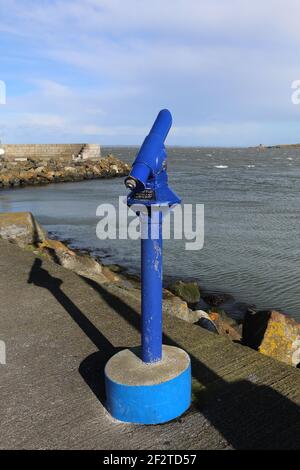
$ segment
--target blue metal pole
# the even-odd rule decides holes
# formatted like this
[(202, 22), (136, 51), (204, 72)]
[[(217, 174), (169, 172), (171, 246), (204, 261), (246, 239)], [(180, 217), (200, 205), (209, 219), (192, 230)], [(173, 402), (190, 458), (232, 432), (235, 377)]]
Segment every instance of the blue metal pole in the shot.
[(140, 218), (141, 222), (141, 269), (142, 291), (142, 358), (143, 362), (148, 363), (159, 362), (162, 358), (162, 249), (163, 245), (162, 240), (162, 212), (149, 209), (147, 214), (141, 214)]

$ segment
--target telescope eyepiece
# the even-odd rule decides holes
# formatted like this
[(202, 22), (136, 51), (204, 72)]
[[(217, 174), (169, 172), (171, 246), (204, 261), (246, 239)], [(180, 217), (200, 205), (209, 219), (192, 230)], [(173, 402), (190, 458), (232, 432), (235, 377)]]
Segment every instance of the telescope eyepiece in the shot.
[(130, 176), (125, 179), (125, 185), (128, 189), (132, 191), (133, 190), (136, 188), (137, 184), (136, 180)]

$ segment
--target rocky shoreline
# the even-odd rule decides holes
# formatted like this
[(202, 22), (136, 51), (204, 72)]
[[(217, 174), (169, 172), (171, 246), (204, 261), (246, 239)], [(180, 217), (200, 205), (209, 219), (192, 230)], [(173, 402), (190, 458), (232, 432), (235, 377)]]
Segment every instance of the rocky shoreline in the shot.
[(70, 161), (51, 160), (47, 161), (43, 160), (29, 160), (22, 162), (15, 162), (0, 161), (0, 188), (16, 188), (21, 186), (50, 184), (51, 183), (71, 182), (94, 179), (118, 177), (127, 175), (129, 171), (129, 166), (112, 155), (108, 155), (98, 160)]
[[(215, 334), (227, 337), (229, 341), (237, 342), (294, 367), (300, 368), (300, 324), (284, 313), (271, 310), (260, 311), (251, 306), (237, 301), (228, 294), (203, 292), (196, 281), (179, 281), (171, 282), (163, 289), (163, 314), (174, 316), (208, 330)], [(25, 249), (32, 251), (37, 255), (48, 259), (80, 275), (101, 283), (116, 283), (126, 295), (132, 296), (136, 299), (140, 299), (140, 281), (138, 277), (127, 273), (124, 267), (117, 265), (104, 265), (99, 259), (95, 259), (89, 252), (72, 248), (65, 242), (50, 237), (30, 213), (0, 213), (0, 237)]]

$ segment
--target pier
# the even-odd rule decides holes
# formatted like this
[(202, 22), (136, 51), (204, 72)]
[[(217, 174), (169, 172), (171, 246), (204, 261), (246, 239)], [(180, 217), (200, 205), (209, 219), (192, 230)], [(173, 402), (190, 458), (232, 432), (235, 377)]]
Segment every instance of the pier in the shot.
[(0, 321), (0, 340), (6, 344), (6, 365), (0, 364), (1, 420), (0, 447), (14, 449), (247, 449), (297, 449), (300, 445), (300, 371), (198, 327), (168, 315), (164, 319), (164, 343), (185, 349), (192, 358), (193, 402), (189, 411), (180, 418), (163, 425), (149, 426), (126, 424), (112, 419), (105, 409), (104, 380), (103, 369), (108, 359), (119, 350), (139, 344), (140, 305), (134, 295), (116, 282), (99, 283), (76, 274), (4, 240), (0, 240), (0, 286), (1, 290)]

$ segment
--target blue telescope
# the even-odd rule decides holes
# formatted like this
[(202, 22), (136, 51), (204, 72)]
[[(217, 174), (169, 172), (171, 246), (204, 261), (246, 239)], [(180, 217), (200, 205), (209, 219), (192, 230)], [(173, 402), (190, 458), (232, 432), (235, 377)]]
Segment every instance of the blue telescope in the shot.
[(189, 407), (191, 399), (191, 372), (190, 359), (186, 352), (178, 348), (162, 344), (162, 257), (163, 241), (162, 232), (163, 214), (176, 204), (181, 203), (180, 199), (168, 186), (167, 166), (166, 162), (167, 156), (164, 143), (172, 124), (171, 112), (165, 109), (160, 111), (148, 135), (145, 139), (136, 157), (125, 183), (130, 192), (127, 198), (127, 204), (140, 216), (141, 232), (141, 347), (138, 352), (129, 349), (119, 352), (109, 360), (105, 368), (105, 379), (108, 409), (113, 417), (122, 421), (145, 424), (156, 424), (168, 421), (180, 415)]
[(145, 139), (136, 157), (129, 175), (125, 180), (125, 186), (132, 190), (127, 199), (128, 206), (139, 208), (141, 204), (148, 209), (139, 213), (141, 226), (141, 270), (142, 292), (142, 358), (144, 362), (148, 363), (160, 361), (162, 356), (162, 251), (163, 247), (162, 232), (163, 213), (162, 208), (167, 208), (181, 202), (178, 196), (168, 186), (167, 166), (166, 161), (167, 156), (164, 143), (172, 124), (172, 117), (170, 112), (165, 109), (160, 111), (148, 135)]
[(164, 143), (172, 124), (172, 117), (170, 111), (166, 109), (160, 111), (148, 135), (145, 139), (136, 157), (129, 175), (125, 180), (126, 187), (132, 191), (128, 198), (128, 205), (130, 206), (136, 203), (142, 203), (148, 206), (155, 204), (167, 204), (170, 206), (181, 202), (179, 197), (168, 187), (167, 166), (167, 156)]

